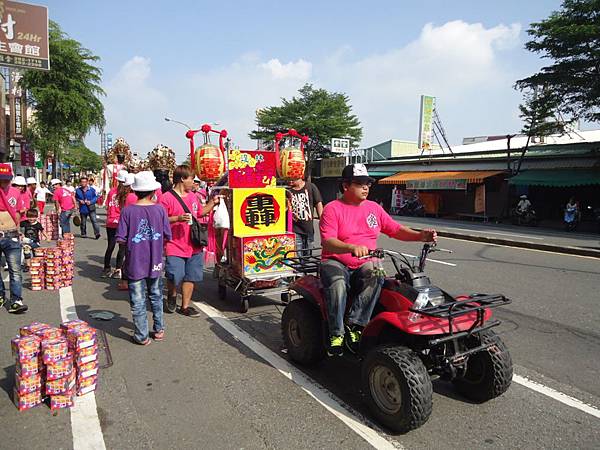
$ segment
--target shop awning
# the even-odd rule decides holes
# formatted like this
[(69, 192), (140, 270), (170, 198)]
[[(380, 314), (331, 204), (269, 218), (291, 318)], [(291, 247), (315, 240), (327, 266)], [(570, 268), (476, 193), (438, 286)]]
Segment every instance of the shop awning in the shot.
[(509, 179), (509, 183), (516, 185), (541, 186), (554, 187), (564, 187), (600, 184), (600, 170), (557, 169), (555, 170), (526, 170)]
[(441, 171), (437, 172), (400, 172), (394, 175), (385, 178), (379, 181), (379, 184), (391, 184), (404, 185), (409, 182), (432, 180), (463, 180), (467, 183), (482, 183), (486, 178), (504, 173), (504, 171)]

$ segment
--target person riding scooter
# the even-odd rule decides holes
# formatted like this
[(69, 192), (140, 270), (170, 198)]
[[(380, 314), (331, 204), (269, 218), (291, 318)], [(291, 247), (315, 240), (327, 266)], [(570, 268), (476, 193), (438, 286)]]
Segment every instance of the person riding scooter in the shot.
[(580, 219), (580, 215), (579, 206), (574, 197), (571, 197), (565, 208), (564, 213), (564, 221), (565, 227), (567, 231), (575, 230), (577, 226)]
[(532, 207), (532, 205), (527, 196), (528, 195), (520, 195), (520, 200), (517, 205), (516, 210), (517, 214), (522, 216), (526, 214)]
[[(360, 340), (362, 330), (369, 320), (380, 292), (382, 278), (377, 274), (369, 252), (377, 247), (377, 238), (381, 232), (392, 238), (404, 241), (436, 242), (437, 238), (436, 232), (430, 229), (415, 231), (394, 221), (379, 204), (367, 199), (370, 187), (375, 180), (369, 176), (366, 167), (362, 164), (350, 164), (343, 169), (340, 189), (342, 197), (327, 204), (324, 208), (320, 223), (322, 254), (321, 277), (328, 309), (329, 334), (328, 353), (332, 355), (342, 355), (344, 341), (351, 351), (355, 351)], [(353, 293), (353, 300), (344, 327), (344, 317), (349, 286)]]

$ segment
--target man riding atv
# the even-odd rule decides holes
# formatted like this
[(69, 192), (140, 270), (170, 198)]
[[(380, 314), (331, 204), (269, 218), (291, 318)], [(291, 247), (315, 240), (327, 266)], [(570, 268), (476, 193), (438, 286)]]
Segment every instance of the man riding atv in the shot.
[[(342, 198), (331, 202), (325, 206), (320, 222), (322, 253), (321, 276), (328, 312), (329, 331), (328, 354), (333, 355), (342, 355), (344, 341), (351, 352), (356, 352), (363, 329), (370, 319), (379, 295), (383, 278), (378, 274), (368, 253), (377, 247), (377, 238), (381, 232), (392, 238), (403, 241), (435, 242), (438, 238), (436, 232), (430, 229), (415, 231), (394, 221), (379, 204), (367, 199), (370, 187), (375, 180), (369, 176), (366, 167), (362, 164), (352, 164), (343, 168), (341, 186)], [(347, 295), (350, 287), (353, 292), (353, 300), (344, 326)]]

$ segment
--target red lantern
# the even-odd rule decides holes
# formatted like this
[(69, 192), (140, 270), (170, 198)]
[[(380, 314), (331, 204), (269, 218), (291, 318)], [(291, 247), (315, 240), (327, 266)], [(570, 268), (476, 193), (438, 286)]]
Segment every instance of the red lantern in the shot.
[[(223, 143), (223, 139), (227, 137), (227, 130), (212, 130), (211, 125), (205, 124), (198, 130), (188, 130), (186, 136), (190, 142), (190, 157), (191, 165), (196, 175), (203, 181), (216, 181), (220, 179), (225, 172), (225, 149)], [(199, 132), (203, 132), (205, 136), (205, 144), (194, 150), (194, 135)], [(219, 134), (219, 147), (209, 143), (208, 134), (212, 132)]]
[[(277, 133), (275, 140), (275, 147), (277, 162), (277, 168), (280, 178), (287, 180), (292, 180), (304, 178), (306, 165), (304, 154), (304, 146), (308, 140), (308, 136), (301, 136), (295, 129), (291, 129), (286, 133)], [(282, 150), (279, 149), (279, 143), (286, 135), (300, 139), (300, 147), (287, 147)]]
[(194, 172), (202, 181), (218, 181), (225, 172), (225, 159), (223, 151), (216, 146), (211, 144), (204, 144), (196, 149), (194, 157)]

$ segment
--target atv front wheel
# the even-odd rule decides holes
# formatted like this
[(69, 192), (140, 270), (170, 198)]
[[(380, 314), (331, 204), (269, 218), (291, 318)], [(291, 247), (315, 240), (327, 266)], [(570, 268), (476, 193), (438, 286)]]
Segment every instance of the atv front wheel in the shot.
[(370, 352), (363, 364), (362, 373), (363, 391), (366, 395), (366, 399), (370, 408), (379, 421), (392, 430), (403, 433), (419, 427), (427, 421), (432, 411), (432, 383), (426, 368), (420, 358), (409, 348), (399, 347), (380, 347)]
[(299, 298), (289, 303), (285, 308), (282, 317), (282, 336), (289, 355), (292, 360), (301, 364), (310, 365), (317, 363), (325, 357), (325, 349), (323, 335), (323, 327), (320, 313), (316, 305), (311, 304), (305, 298)]
[(513, 369), (511, 356), (501, 338), (491, 330), (487, 330), (480, 333), (480, 337), (472, 339), (469, 344), (471, 348), (483, 344), (492, 344), (488, 349), (469, 356), (465, 375), (454, 379), (453, 382), (458, 392), (468, 399), (478, 402), (484, 402), (501, 395), (508, 389), (512, 381)]

